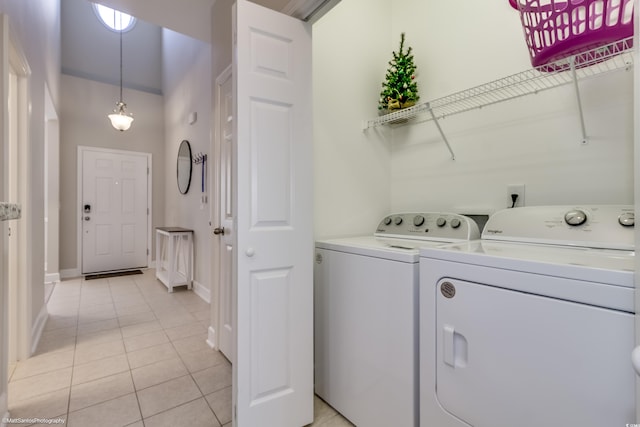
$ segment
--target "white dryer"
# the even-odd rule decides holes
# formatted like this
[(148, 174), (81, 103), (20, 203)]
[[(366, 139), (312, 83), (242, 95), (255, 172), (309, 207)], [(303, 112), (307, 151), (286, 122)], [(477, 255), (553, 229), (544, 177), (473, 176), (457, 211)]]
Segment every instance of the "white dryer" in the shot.
[(405, 213), (390, 215), (382, 220), (373, 235), (320, 241), (316, 242), (315, 291), (315, 390), (318, 395), (358, 427), (387, 427), (392, 426), (413, 427), (418, 425), (418, 407), (417, 402), (418, 298), (419, 248), (480, 238), (477, 224), (468, 217), (449, 213)]
[(572, 425), (584, 427), (623, 426), (635, 420), (635, 376), (630, 357), (634, 344), (634, 213), (631, 206), (552, 206), (508, 209), (494, 214), (486, 224), (480, 241), (421, 249), (420, 323), (420, 427), (556, 427)]

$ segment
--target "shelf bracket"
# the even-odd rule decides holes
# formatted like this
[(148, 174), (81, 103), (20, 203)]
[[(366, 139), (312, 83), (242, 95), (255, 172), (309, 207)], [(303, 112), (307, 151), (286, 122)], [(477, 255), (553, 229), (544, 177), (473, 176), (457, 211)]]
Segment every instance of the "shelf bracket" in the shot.
[(586, 130), (583, 110), (581, 100), (577, 74), (576, 69), (575, 60), (575, 56), (572, 56), (570, 60), (570, 66), (572, 75), (572, 79), (576, 96), (582, 135), (582, 141), (581, 141), (583, 145), (588, 143), (588, 139), (586, 134)]
[(453, 151), (452, 150), (447, 138), (442, 129), (432, 109), (429, 105), (428, 110), (437, 128), (451, 155), (452, 160), (455, 160), (455, 155)]

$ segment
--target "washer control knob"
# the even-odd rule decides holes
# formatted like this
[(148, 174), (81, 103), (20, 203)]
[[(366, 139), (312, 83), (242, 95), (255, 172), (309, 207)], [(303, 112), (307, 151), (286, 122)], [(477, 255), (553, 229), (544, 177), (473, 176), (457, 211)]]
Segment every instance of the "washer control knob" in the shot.
[(413, 222), (414, 226), (418, 227), (423, 225), (425, 223), (425, 219), (422, 215), (418, 215), (414, 217)]
[(451, 220), (451, 227), (455, 229), (459, 228), (461, 224), (461, 221), (457, 218), (455, 218)]
[(581, 225), (585, 223), (587, 219), (586, 213), (584, 211), (576, 209), (577, 210), (572, 210), (566, 213), (564, 217), (566, 223), (571, 226), (577, 226)]
[(391, 224), (392, 222), (392, 218), (390, 217), (386, 217), (383, 221), (384, 225), (388, 225), (387, 226)]
[(394, 221), (395, 225), (401, 225), (403, 221), (402, 217), (398, 216), (399, 217), (396, 217)]
[(436, 223), (438, 227), (442, 227), (445, 226), (446, 222), (446, 219), (441, 217), (437, 219)]
[(627, 212), (621, 214), (618, 219), (619, 223), (623, 226), (628, 227), (634, 226), (635, 220), (634, 216), (635, 216), (633, 212)]

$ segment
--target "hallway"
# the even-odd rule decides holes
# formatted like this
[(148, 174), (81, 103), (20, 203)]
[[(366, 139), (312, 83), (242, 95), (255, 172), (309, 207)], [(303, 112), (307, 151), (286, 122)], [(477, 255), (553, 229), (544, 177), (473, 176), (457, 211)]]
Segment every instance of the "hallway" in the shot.
[(9, 406), (12, 418), (66, 419), (69, 426), (174, 426), (178, 425), (203, 426), (231, 426), (231, 365), (222, 354), (209, 348), (206, 342), (210, 313), (209, 305), (192, 292), (177, 290), (171, 295), (155, 277), (154, 270), (145, 270), (145, 274), (87, 281), (80, 279), (62, 281), (56, 285), (48, 303), (49, 318), (34, 357), (10, 367)]
[[(155, 277), (155, 270), (149, 268), (143, 274), (87, 281), (80, 278), (56, 283), (47, 304), (49, 315), (37, 352), (32, 357), (9, 367), (9, 407), (12, 419), (63, 419), (66, 423), (53, 425), (105, 427), (129, 426), (134, 427), (186, 426), (195, 427), (231, 427), (232, 366), (223, 355), (206, 345), (207, 331), (210, 320), (210, 306), (193, 292), (178, 288), (172, 295)], [(348, 427), (352, 425), (321, 400), (315, 397), (315, 427)], [(52, 425), (24, 423), (11, 425)]]

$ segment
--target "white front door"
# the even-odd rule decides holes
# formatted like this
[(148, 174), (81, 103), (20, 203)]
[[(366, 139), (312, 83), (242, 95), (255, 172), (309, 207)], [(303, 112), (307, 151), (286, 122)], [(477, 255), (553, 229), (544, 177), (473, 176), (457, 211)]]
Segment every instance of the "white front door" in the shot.
[(312, 201), (313, 197), (311, 87), (311, 26), (303, 22), (244, 0), (238, 0), (234, 8), (234, 47), (233, 76), (236, 111), (233, 129), (237, 152), (237, 177), (234, 192), (237, 197), (237, 222), (236, 233), (237, 277), (236, 350), (233, 362), (234, 382), (235, 425), (239, 427), (298, 427), (313, 422), (313, 238)]
[(234, 219), (235, 213), (233, 193), (234, 160), (233, 115), (233, 92), (231, 66), (229, 66), (216, 81), (218, 118), (219, 164), (219, 206), (220, 230), (224, 230), (224, 234), (220, 235), (218, 252), (220, 256), (218, 273), (220, 290), (219, 299), (219, 349), (229, 360), (233, 360), (234, 317), (235, 313), (233, 302), (233, 275), (234, 243), (235, 238), (234, 227)]
[(107, 150), (97, 148), (79, 147), (82, 173), (81, 189), (82, 253), (82, 274), (147, 267), (148, 239), (148, 198), (148, 154)]

